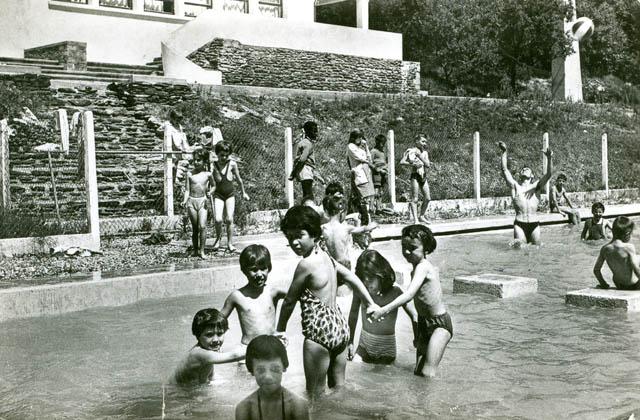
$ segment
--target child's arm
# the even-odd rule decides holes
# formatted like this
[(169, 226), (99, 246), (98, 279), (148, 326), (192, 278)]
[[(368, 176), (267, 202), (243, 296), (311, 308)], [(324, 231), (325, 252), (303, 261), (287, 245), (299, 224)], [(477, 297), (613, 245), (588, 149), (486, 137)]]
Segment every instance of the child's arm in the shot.
[(581, 235), (581, 240), (585, 240), (588, 232), (590, 228), (591, 224), (591, 219), (590, 219), (585, 222)]
[(348, 360), (353, 360), (354, 355), (353, 348), (353, 344), (355, 336), (355, 333), (359, 316), (360, 308), (360, 299), (355, 292), (353, 294), (352, 301), (349, 314), (348, 323), (350, 334), (348, 350), (347, 356)]
[(502, 152), (501, 155), (501, 163), (502, 175), (505, 180), (509, 186), (513, 187), (516, 183), (511, 173), (508, 168), (507, 161), (507, 147), (504, 142), (500, 141), (498, 144)]
[(220, 352), (209, 350), (207, 350), (197, 347), (193, 350), (195, 356), (200, 363), (205, 364), (216, 364), (227, 363), (236, 361), (241, 360), (245, 358), (246, 349), (244, 346), (240, 346), (233, 349), (233, 350), (226, 352)]
[(234, 291), (230, 293), (228, 297), (226, 299), (222, 308), (219, 312), (226, 318), (228, 318), (237, 304), (235, 296), (236, 295), (236, 291), (234, 289)]
[(601, 272), (601, 269), (605, 261), (604, 254), (605, 246), (601, 250), (599, 255), (594, 266), (593, 272), (595, 276), (598, 281), (600, 288), (607, 289), (610, 287), (604, 278)]
[(181, 202), (182, 207), (185, 207), (190, 195), (190, 179), (191, 173), (189, 172), (188, 171), (185, 177), (185, 188), (184, 195), (182, 203)]
[(358, 293), (362, 301), (366, 302), (368, 308), (372, 308), (379, 309), (379, 307), (375, 304), (363, 283), (357, 276), (344, 266), (340, 263), (336, 263), (337, 273), (339, 278), (350, 285), (354, 292)]
[(566, 201), (568, 207), (573, 208), (573, 206), (571, 202), (566, 194), (566, 190), (564, 189), (563, 188), (562, 195)]
[(240, 186), (243, 197), (245, 200), (249, 200), (250, 198), (246, 193), (243, 181), (240, 176), (238, 167), (236, 162), (236, 164), (232, 165), (232, 170), (236, 177)]
[(207, 196), (210, 202), (210, 211), (213, 212), (214, 210), (214, 196), (216, 188), (216, 183), (215, 178), (212, 171), (211, 173), (210, 171), (209, 180), (209, 190), (206, 196)]
[(288, 290), (280, 311), (280, 315), (277, 323), (276, 332), (284, 333), (286, 330), (287, 324), (299, 298), (304, 289), (307, 278), (309, 276), (310, 272), (307, 261), (303, 260), (297, 265), (292, 282)]
[(404, 292), (391, 302), (383, 307), (376, 311), (367, 310), (367, 314), (376, 321), (388, 313), (407, 303), (415, 296), (422, 284), (430, 278), (432, 274), (429, 269), (428, 265), (420, 263), (416, 267), (410, 285)]
[(376, 222), (372, 222), (368, 224), (368, 225), (355, 227), (350, 225), (352, 227), (347, 231), (351, 234), (359, 234), (369, 232), (377, 228), (378, 224)]
[(249, 400), (253, 394), (243, 400), (236, 406), (235, 411), (235, 420), (252, 420), (251, 409), (251, 404)]
[[(430, 167), (431, 163), (429, 159), (428, 153), (425, 149), (425, 151), (422, 153), (417, 153), (416, 155), (419, 160), (421, 160), (425, 167)], [(423, 158), (423, 154), (424, 153), (425, 156)]]
[(553, 153), (551, 149), (552, 148), (548, 148), (542, 152), (547, 158), (547, 170), (545, 174), (541, 177), (537, 184), (537, 189), (544, 188), (544, 187), (550, 179), (553, 171), (552, 158)]

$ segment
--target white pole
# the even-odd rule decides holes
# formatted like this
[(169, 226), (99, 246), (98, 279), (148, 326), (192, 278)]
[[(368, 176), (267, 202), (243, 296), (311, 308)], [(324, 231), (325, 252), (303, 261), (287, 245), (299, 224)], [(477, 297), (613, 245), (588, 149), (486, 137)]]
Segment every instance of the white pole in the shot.
[(481, 196), (480, 171), (480, 134), (476, 131), (473, 136), (473, 165), (474, 187), (474, 194), (476, 201), (480, 202)]
[(285, 180), (285, 194), (287, 198), (288, 207), (290, 208), (294, 206), (294, 186), (293, 181), (289, 180), (289, 176), (293, 168), (293, 153), (292, 130), (290, 126), (285, 129), (285, 172), (284, 176)]
[(9, 129), (6, 119), (1, 119), (0, 122), (0, 209), (8, 209), (10, 202), (10, 177), (9, 154)]
[[(543, 151), (546, 151), (549, 147), (549, 135), (546, 131), (543, 135), (543, 148), (542, 146)], [(548, 165), (548, 161), (547, 157), (544, 153), (543, 156), (543, 173), (547, 172)], [(549, 198), (549, 194), (550, 184), (549, 180), (545, 185), (545, 193), (547, 197), (548, 200)]]
[(68, 155), (69, 153), (69, 125), (67, 117), (67, 113), (65, 109), (59, 109), (56, 114), (57, 118), (57, 122), (60, 130), (61, 140), (61, 147), (64, 153)]
[(94, 244), (98, 248), (100, 248), (99, 204), (98, 203), (97, 172), (96, 168), (95, 147), (94, 124), (93, 115), (91, 111), (87, 111), (82, 114), (83, 122), (84, 146), (84, 158), (85, 184), (87, 193), (87, 213), (90, 230)]
[(395, 135), (393, 130), (389, 130), (387, 134), (387, 158), (388, 174), (387, 178), (390, 197), (390, 201), (394, 210), (395, 210), (396, 200), (396, 187), (395, 182), (396, 178), (395, 163)]
[[(173, 189), (173, 154), (164, 154), (165, 161), (164, 168), (164, 212), (166, 216), (174, 216)], [(166, 123), (164, 131), (164, 136), (163, 151), (172, 151), (172, 139), (170, 133), (170, 127)]]
[(602, 172), (602, 182), (605, 192), (608, 197), (609, 193), (609, 189), (608, 170), (608, 137), (607, 133), (602, 133), (601, 144), (602, 154), (601, 158), (602, 164), (601, 162)]

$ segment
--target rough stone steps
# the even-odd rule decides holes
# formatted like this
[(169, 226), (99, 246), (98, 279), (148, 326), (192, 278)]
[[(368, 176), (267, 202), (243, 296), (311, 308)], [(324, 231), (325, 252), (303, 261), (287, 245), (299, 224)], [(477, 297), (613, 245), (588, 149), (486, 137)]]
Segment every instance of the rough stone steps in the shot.
[(120, 70), (127, 71), (131, 73), (137, 73), (142, 72), (146, 74), (147, 73), (162, 71), (161, 63), (150, 63), (146, 65), (132, 65), (111, 63), (91, 62), (87, 62), (88, 69), (110, 69), (110, 71)]
[(57, 60), (41, 59), (24, 58), (4, 57), (0, 57), (0, 62), (4, 62), (8, 63), (26, 65), (33, 65), (37, 66), (44, 65), (59, 65), (61, 66)]
[(87, 72), (76, 74), (68, 72), (42, 72), (53, 79), (69, 80), (80, 81), (93, 81), (116, 82), (127, 82), (131, 79), (129, 77), (117, 74), (109, 75), (97, 76), (91, 73)]

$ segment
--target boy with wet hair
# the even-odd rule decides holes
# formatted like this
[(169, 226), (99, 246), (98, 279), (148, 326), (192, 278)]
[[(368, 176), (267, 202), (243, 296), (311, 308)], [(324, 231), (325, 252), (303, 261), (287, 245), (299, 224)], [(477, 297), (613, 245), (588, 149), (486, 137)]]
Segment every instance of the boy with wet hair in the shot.
[(226, 299), (221, 312), (227, 319), (235, 308), (237, 312), (243, 334), (241, 343), (246, 346), (254, 337), (264, 334), (271, 334), (275, 333), (276, 311), (278, 301), (284, 298), (287, 290), (281, 285), (275, 286), (267, 283), (267, 278), (272, 268), (269, 250), (262, 245), (253, 244), (246, 247), (240, 255), (239, 259), (241, 271), (247, 278), (248, 283), (239, 289), (232, 291)]
[(438, 366), (446, 348), (453, 335), (453, 328), (451, 318), (447, 311), (442, 299), (442, 289), (439, 277), (438, 269), (429, 262), (426, 257), (436, 249), (437, 243), (431, 230), (424, 225), (417, 224), (404, 227), (401, 236), (403, 257), (413, 266), (411, 282), (405, 291), (388, 304), (376, 310), (368, 309), (367, 313), (372, 319), (377, 321), (406, 303), (413, 298), (418, 316), (418, 324), (416, 330), (416, 344), (417, 350), (414, 374), (418, 376), (434, 377)]
[(285, 347), (279, 339), (270, 335), (259, 335), (250, 342), (247, 348), (246, 365), (248, 370), (255, 378), (259, 389), (248, 396), (235, 407), (235, 420), (289, 419), (309, 420), (309, 412), (307, 401), (282, 386), (282, 375), (288, 367), (289, 363)]
[(227, 319), (217, 309), (207, 308), (197, 312), (192, 323), (192, 332), (198, 341), (178, 365), (170, 381), (179, 385), (193, 385), (209, 383), (213, 378), (215, 364), (232, 362), (244, 359), (245, 355), (245, 348), (238, 348), (228, 352), (219, 352), (224, 340), (224, 335), (228, 329)]
[(570, 223), (574, 225), (580, 225), (580, 215), (578, 210), (574, 208), (566, 193), (564, 185), (567, 180), (567, 176), (561, 173), (557, 176), (555, 185), (551, 189), (549, 199), (550, 212), (555, 213), (559, 213), (568, 217)]
[(605, 206), (601, 202), (597, 202), (592, 205), (591, 211), (593, 217), (586, 220), (581, 236), (581, 240), (591, 240), (610, 239), (607, 231), (612, 229), (611, 223), (603, 218), (603, 215), (605, 211)]
[(594, 267), (593, 271), (600, 288), (607, 289), (610, 287), (604, 278), (601, 272), (602, 267), (605, 261), (613, 274), (612, 280), (615, 286), (620, 290), (636, 290), (640, 291), (640, 258), (636, 253), (634, 245), (629, 243), (634, 227), (634, 222), (626, 216), (619, 216), (614, 220), (612, 229), (613, 237), (611, 241), (600, 249), (600, 253)]

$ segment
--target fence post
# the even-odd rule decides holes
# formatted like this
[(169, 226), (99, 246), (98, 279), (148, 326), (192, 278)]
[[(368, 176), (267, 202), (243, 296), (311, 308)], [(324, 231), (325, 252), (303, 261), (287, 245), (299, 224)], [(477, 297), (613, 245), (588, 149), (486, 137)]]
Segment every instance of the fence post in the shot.
[[(173, 191), (173, 155), (168, 153), (164, 155), (164, 184), (163, 188), (164, 202), (164, 212), (166, 216), (174, 216)], [(170, 127), (165, 123), (164, 135), (163, 151), (168, 152), (172, 151), (172, 139), (170, 133)]]
[(284, 135), (285, 139), (285, 171), (284, 175), (285, 183), (285, 193), (287, 200), (288, 208), (294, 207), (294, 186), (293, 181), (289, 180), (289, 176), (293, 168), (293, 152), (292, 129), (291, 127), (286, 127)]
[(387, 177), (390, 199), (393, 209), (395, 210), (396, 200), (396, 186), (395, 182), (396, 178), (395, 163), (395, 135), (393, 130), (388, 130), (387, 137), (387, 159), (388, 173)]
[(601, 143), (602, 156), (601, 157), (602, 178), (602, 182), (607, 198), (609, 195), (609, 191), (608, 168), (608, 136), (606, 132), (602, 134)]
[(8, 209), (10, 205), (10, 176), (9, 153), (9, 129), (6, 118), (5, 119), (0, 120), (0, 210)]
[[(542, 148), (545, 152), (549, 147), (549, 135), (546, 131), (543, 135), (543, 144)], [(544, 175), (547, 171), (548, 165), (548, 160), (546, 154), (544, 154), (543, 157), (543, 173)], [(548, 180), (545, 186), (545, 193), (547, 197), (547, 201), (549, 198), (549, 193), (550, 183)]]
[(477, 202), (479, 203), (481, 196), (480, 171), (480, 134), (476, 131), (473, 136), (473, 165), (474, 187), (474, 195)]
[(64, 153), (68, 155), (69, 153), (69, 123), (67, 117), (67, 113), (65, 109), (59, 109), (56, 113), (57, 120), (57, 124), (59, 128), (61, 137), (61, 147)]
[(87, 198), (87, 213), (89, 229), (96, 247), (100, 249), (100, 235), (98, 197), (96, 159), (93, 112), (87, 111), (82, 114), (83, 124), (84, 148), (84, 167), (85, 183)]

